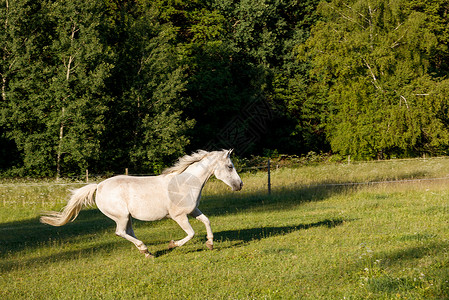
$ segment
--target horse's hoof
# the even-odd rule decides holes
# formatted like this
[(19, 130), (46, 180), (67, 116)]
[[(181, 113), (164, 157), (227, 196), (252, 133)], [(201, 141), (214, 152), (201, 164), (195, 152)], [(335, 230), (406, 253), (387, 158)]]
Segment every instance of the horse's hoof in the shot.
[(140, 253), (145, 254), (149, 253), (148, 249), (145, 247), (145, 249), (139, 249)]
[(176, 247), (176, 245), (174, 241), (175, 240), (171, 240), (169, 243), (168, 249), (172, 249)]
[(208, 241), (207, 240), (206, 245), (209, 250), (213, 250), (213, 242)]
[(148, 249), (143, 249), (139, 251), (141, 252), (141, 253), (145, 255), (146, 258), (154, 258), (154, 255), (149, 252)]
[(155, 256), (149, 252), (146, 252), (145, 254), (145, 258), (155, 258)]

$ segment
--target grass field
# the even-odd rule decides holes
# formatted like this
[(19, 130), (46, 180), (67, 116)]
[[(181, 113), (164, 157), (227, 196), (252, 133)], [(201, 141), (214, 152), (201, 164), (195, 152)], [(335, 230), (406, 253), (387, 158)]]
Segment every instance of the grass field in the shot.
[(197, 234), (186, 246), (168, 252), (167, 247), (170, 240), (184, 237), (184, 233), (171, 219), (148, 223), (134, 221), (134, 228), (137, 236), (145, 242), (157, 258), (145, 259), (131, 243), (114, 235), (115, 224), (96, 209), (83, 210), (74, 222), (58, 228), (40, 224), (38, 218), (40, 211), (62, 208), (69, 189), (83, 185), (55, 185), (45, 182), (5, 182), (0, 185), (0, 299), (7, 299), (303, 299), (449, 299), (449, 158), (432, 159), (348, 164), (326, 163), (273, 171), (271, 175), (273, 187), (271, 196), (266, 193), (267, 172), (240, 174), (245, 184), (243, 191), (233, 193), (221, 181), (213, 180), (206, 185), (200, 208), (210, 218), (215, 236), (215, 250), (209, 251), (205, 246), (205, 228), (199, 221), (190, 220)]

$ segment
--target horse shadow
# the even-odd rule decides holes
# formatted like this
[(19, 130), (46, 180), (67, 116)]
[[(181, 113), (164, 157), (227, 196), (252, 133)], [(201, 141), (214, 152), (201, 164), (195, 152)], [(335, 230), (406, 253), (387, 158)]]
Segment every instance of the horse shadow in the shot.
[[(242, 246), (249, 243), (249, 242), (263, 240), (263, 239), (292, 233), (296, 231), (305, 230), (317, 227), (322, 227), (333, 228), (344, 224), (348, 220), (340, 219), (325, 219), (325, 220), (312, 223), (287, 226), (273, 227), (271, 226), (267, 227), (263, 227), (240, 229), (222, 231), (214, 232), (214, 241), (230, 241), (232, 245), (226, 246), (218, 246), (220, 250)], [(152, 253), (156, 258), (170, 253), (173, 249), (164, 249)], [(187, 252), (193, 252), (210, 251), (203, 247), (202, 247), (197, 249), (189, 251)]]
[(342, 219), (325, 219), (325, 220), (317, 222), (306, 224), (301, 224), (289, 226), (273, 227), (264, 227), (244, 229), (229, 230), (220, 232), (214, 233), (214, 238), (217, 240), (225, 241), (227, 240), (237, 242), (237, 244), (233, 243), (233, 246), (238, 245), (244, 244), (248, 243), (252, 241), (256, 241), (271, 237), (289, 234), (296, 231), (305, 230), (316, 227), (322, 227), (333, 228), (341, 225), (346, 221)]

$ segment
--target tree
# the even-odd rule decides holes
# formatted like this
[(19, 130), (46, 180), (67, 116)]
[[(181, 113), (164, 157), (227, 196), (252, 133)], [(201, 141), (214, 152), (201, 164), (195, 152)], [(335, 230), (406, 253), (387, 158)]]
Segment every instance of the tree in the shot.
[(11, 35), (8, 40), (13, 44), (23, 39), (27, 45), (15, 53), (15, 66), (14, 77), (9, 81), (6, 96), (6, 103), (3, 110), (3, 123), (8, 129), (8, 136), (14, 139), (18, 148), (23, 154), (23, 162), (28, 174), (47, 175), (60, 174), (63, 167), (66, 174), (86, 168), (89, 162), (98, 158), (98, 141), (103, 129), (102, 118), (107, 98), (104, 93), (104, 81), (108, 74), (110, 67), (105, 59), (107, 52), (100, 41), (100, 27), (103, 9), (100, 2), (68, 1), (30, 2), (23, 6), (30, 10), (25, 20), (14, 22), (14, 27), (18, 29), (16, 35)]
[(184, 115), (183, 110), (189, 103), (189, 99), (181, 95), (185, 90), (186, 83), (185, 72), (179, 58), (180, 54), (176, 39), (176, 30), (171, 23), (161, 24), (158, 20), (159, 6), (152, 1), (136, 3), (111, 2), (109, 8), (110, 19), (114, 30), (108, 33), (108, 41), (114, 47), (115, 59), (115, 66), (110, 79), (114, 100), (109, 106), (109, 110), (106, 114), (106, 125), (105, 137), (102, 141), (102, 146), (105, 150), (103, 157), (105, 161), (110, 162), (118, 167), (128, 166), (138, 172), (158, 172), (170, 161), (184, 153), (185, 146), (190, 142), (185, 132), (193, 126), (193, 121)]
[[(53, 95), (55, 116), (52, 127), (59, 127), (56, 152), (56, 160), (57, 176), (59, 176), (63, 157), (66, 165), (76, 166), (83, 170), (88, 167), (90, 161), (97, 160), (100, 154), (99, 143), (101, 133), (104, 129), (103, 118), (104, 112), (107, 108), (108, 96), (104, 93), (105, 81), (108, 77), (111, 66), (108, 62), (108, 51), (101, 41), (101, 11), (103, 7), (94, 2), (76, 1), (71, 0), (51, 3), (50, 14), (55, 25), (55, 34), (57, 38), (53, 40), (51, 47), (55, 61), (53, 62), (54, 74), (48, 90)], [(59, 118), (57, 111), (59, 107), (60, 111)]]
[[(430, 146), (446, 144), (449, 132), (443, 119), (436, 126), (433, 118), (442, 112), (435, 113), (427, 109), (438, 98), (434, 93), (439, 90), (438, 86), (447, 85), (432, 72), (437, 57), (444, 54), (436, 49), (444, 48), (438, 39), (435, 30), (428, 26), (429, 20), (435, 17), (416, 10), (416, 3), (420, 2), (421, 6), (428, 7), (432, 5), (423, 1), (416, 1), (413, 6), (407, 1), (398, 0), (392, 1), (379, 0), (370, 2), (362, 1), (339, 1), (323, 2), (318, 9), (324, 19), (313, 27), (312, 34), (300, 52), (303, 59), (311, 59), (313, 81), (312, 90), (324, 90), (329, 114), (326, 120), (326, 132), (333, 150), (344, 155), (352, 155), (359, 158), (371, 158), (398, 155), (411, 155), (434, 149)], [(430, 128), (439, 129), (437, 134), (429, 134)]]
[(263, 148), (277, 148), (281, 151), (296, 153), (307, 148), (300, 146), (304, 138), (290, 137), (297, 130), (298, 116), (290, 104), (304, 99), (300, 90), (305, 89), (304, 81), (305, 64), (296, 62), (294, 48), (297, 43), (304, 42), (315, 15), (313, 11), (318, 1), (238, 1), (216, 0), (208, 3), (202, 11), (194, 14), (186, 31), (190, 33), (190, 39), (187, 47), (190, 51), (187, 63), (191, 76), (187, 87), (189, 96), (194, 100), (188, 114), (197, 120), (193, 141), (193, 145), (201, 147), (205, 145), (241, 147), (239, 154), (262, 153)]
[(30, 44), (30, 37), (29, 30), (25, 32), (23, 24), (35, 23), (34, 19), (25, 17), (30, 16), (36, 8), (32, 2), (24, 1), (16, 1), (13, 3), (7, 0), (0, 4), (0, 22), (2, 30), (0, 30), (0, 55), (1, 59), (0, 64), (1, 91), (0, 106), (0, 142), (2, 146), (0, 150), (0, 168), (10, 168), (17, 164), (20, 159), (20, 154), (17, 150), (16, 145), (8, 131), (10, 126), (7, 118), (8, 114), (7, 110), (9, 97), (7, 96), (11, 79), (20, 67), (20, 59), (22, 54), (25, 53)]
[(2, 95), (0, 133), (5, 140), (3, 144), (21, 154), (22, 174), (42, 176), (60, 176), (83, 172), (88, 166), (98, 171), (114, 171), (128, 166), (139, 172), (153, 172), (158, 170), (175, 156), (181, 155), (189, 141), (184, 131), (192, 127), (193, 121), (184, 115), (183, 110), (188, 103), (188, 98), (180, 95), (185, 89), (186, 81), (178, 50), (175, 30), (171, 23), (161, 24), (155, 18), (156, 9), (151, 1), (92, 1), (66, 0), (50, 1), (18, 0), (0, 7), (5, 30), (0, 32), (3, 38), (0, 44), (2, 59), (0, 69)]

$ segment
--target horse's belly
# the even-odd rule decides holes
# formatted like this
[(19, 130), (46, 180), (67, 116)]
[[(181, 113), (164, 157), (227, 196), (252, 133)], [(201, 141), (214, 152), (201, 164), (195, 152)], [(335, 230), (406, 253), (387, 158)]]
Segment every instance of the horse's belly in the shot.
[(148, 199), (136, 198), (128, 203), (128, 208), (130, 213), (133, 218), (144, 221), (153, 221), (162, 219), (168, 216), (168, 212), (167, 208), (163, 205), (162, 201), (158, 201), (158, 199), (153, 199), (153, 201), (149, 201)]
[(160, 220), (164, 218), (168, 215), (166, 211), (155, 210), (150, 208), (146, 208), (146, 209), (135, 211), (130, 212), (132, 217), (139, 220), (144, 221), (153, 221)]

